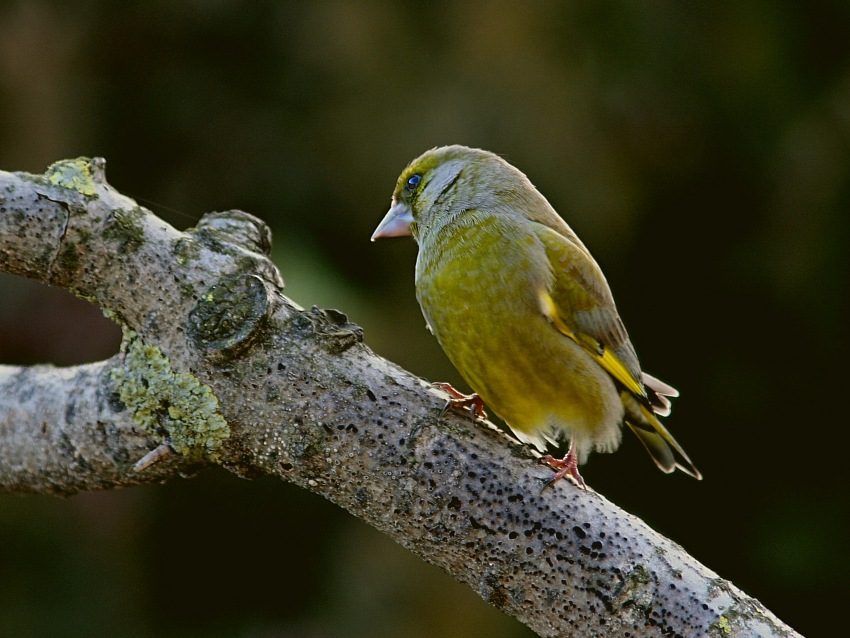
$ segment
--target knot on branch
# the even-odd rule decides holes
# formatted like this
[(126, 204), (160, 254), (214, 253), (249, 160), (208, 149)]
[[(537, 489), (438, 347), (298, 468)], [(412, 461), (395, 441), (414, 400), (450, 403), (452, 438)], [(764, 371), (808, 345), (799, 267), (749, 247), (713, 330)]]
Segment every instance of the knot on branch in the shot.
[(267, 283), (256, 275), (240, 274), (225, 277), (203, 294), (189, 315), (189, 333), (196, 345), (204, 351), (208, 359), (219, 362), (233, 358), (245, 351), (262, 331), (272, 310), (272, 296)]
[(332, 354), (340, 354), (363, 340), (363, 331), (361, 327), (349, 321), (347, 315), (335, 309), (323, 309), (314, 305), (310, 310), (298, 313), (293, 319), (293, 326), (300, 330), (309, 332), (316, 336), (324, 349)]
[(201, 246), (220, 254), (234, 258), (241, 263), (243, 271), (252, 271), (277, 288), (283, 289), (284, 282), (278, 270), (268, 258), (271, 250), (271, 231), (267, 224), (255, 216), (240, 210), (206, 213), (194, 228), (186, 230), (185, 239), (178, 242), (178, 261), (185, 263), (192, 258)]
[(266, 256), (270, 256), (272, 236), (270, 228), (264, 221), (246, 212), (234, 209), (227, 211), (206, 213), (196, 225), (196, 230), (215, 234), (230, 243), (239, 245), (247, 250), (258, 252)]

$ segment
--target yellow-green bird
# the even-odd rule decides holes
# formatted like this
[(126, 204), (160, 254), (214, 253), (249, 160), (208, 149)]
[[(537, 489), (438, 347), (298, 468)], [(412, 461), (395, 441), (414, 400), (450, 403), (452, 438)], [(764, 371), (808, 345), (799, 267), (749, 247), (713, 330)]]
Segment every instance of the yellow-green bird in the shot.
[(449, 387), (455, 405), (471, 405), (481, 415), (480, 399), (502, 419), (520, 440), (545, 452), (546, 444), (569, 438), (569, 451), (563, 459), (543, 458), (556, 471), (553, 482), (568, 475), (585, 487), (578, 468), (591, 451), (612, 452), (620, 445), (622, 422), (638, 436), (660, 469), (668, 474), (677, 468), (700, 480), (702, 476), (657, 416), (670, 414), (670, 397), (679, 396), (676, 390), (642, 371), (639, 361), (618, 313), (605, 276), (583, 243), (523, 173), (492, 152), (457, 145), (431, 149), (412, 161), (398, 178), (390, 209), (373, 234), (372, 239), (413, 235), (419, 246), (415, 272), (416, 294), (430, 331), (478, 397), (464, 397)]

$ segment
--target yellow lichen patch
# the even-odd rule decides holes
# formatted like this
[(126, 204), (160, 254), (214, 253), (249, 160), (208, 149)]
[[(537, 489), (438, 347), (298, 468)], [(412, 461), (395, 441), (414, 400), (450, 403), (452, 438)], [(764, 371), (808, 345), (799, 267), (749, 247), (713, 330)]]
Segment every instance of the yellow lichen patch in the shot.
[(229, 425), (218, 410), (218, 399), (209, 386), (201, 383), (194, 375), (173, 371), (169, 360), (157, 346), (146, 344), (136, 332), (127, 331), (124, 365), (113, 370), (111, 376), (117, 387), (120, 397), (135, 421), (146, 431), (168, 443), (177, 452), (188, 457), (218, 460), (221, 445), (230, 435)]
[(76, 191), (87, 196), (95, 196), (96, 188), (91, 173), (88, 158), (78, 158), (74, 160), (64, 160), (56, 162), (50, 166), (45, 174), (45, 178), (51, 184)]

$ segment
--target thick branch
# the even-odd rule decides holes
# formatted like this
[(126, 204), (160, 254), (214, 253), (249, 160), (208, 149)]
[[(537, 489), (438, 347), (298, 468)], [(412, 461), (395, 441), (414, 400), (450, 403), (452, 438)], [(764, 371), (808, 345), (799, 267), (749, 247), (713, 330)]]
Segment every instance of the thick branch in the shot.
[(50, 366), (22, 367), (0, 366), (0, 491), (66, 494), (165, 479), (174, 476), (175, 472), (189, 470), (189, 463), (182, 457), (173, 457), (169, 463), (158, 464), (143, 474), (128, 472), (129, 468), (155, 444), (152, 437), (137, 426), (109, 386), (110, 371), (119, 361), (117, 357), (110, 361), (68, 368), (57, 368)]
[[(757, 602), (688, 556), (682, 549), (593, 492), (583, 492), (567, 482), (541, 492), (550, 474), (526, 450), (495, 430), (454, 415), (438, 416), (445, 397), (413, 376), (372, 353), (361, 341), (361, 331), (336, 311), (302, 310), (281, 295), (282, 282), (267, 257), (268, 233), (261, 221), (237, 211), (206, 216), (194, 230), (177, 232), (105, 184), (102, 159), (56, 163), (43, 177), (0, 172), (0, 268), (64, 287), (97, 302), (123, 325), (125, 336), (121, 354), (106, 363), (69, 369), (14, 369), (0, 373), (0, 491), (66, 493), (160, 479), (199, 464), (216, 462), (243, 476), (270, 474), (324, 495), (476, 590), (483, 598), (545, 636), (587, 635), (796, 636)], [(137, 472), (132, 464), (159, 444), (180, 454)]]

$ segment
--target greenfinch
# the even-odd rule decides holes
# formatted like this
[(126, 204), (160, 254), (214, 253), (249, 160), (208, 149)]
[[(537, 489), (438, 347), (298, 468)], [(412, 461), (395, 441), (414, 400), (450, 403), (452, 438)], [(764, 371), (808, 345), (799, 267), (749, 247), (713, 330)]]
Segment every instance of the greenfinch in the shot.
[(669, 473), (677, 468), (700, 480), (701, 474), (658, 418), (670, 414), (670, 397), (678, 396), (678, 391), (642, 371), (601, 269), (579, 238), (523, 173), (492, 152), (456, 145), (431, 149), (410, 163), (397, 180), (391, 207), (372, 235), (372, 239), (413, 235), (419, 247), (415, 270), (415, 291), (427, 325), (455, 366), (476, 394), (467, 398), (448, 386), (452, 405), (472, 405), (474, 414), (482, 415), (481, 401), (500, 417), (520, 440), (544, 452), (547, 446), (569, 438), (569, 451), (563, 459), (543, 458), (556, 471), (553, 482), (567, 475), (586, 488), (578, 468), (592, 451), (612, 452), (620, 445), (623, 422), (637, 435), (661, 471)]

